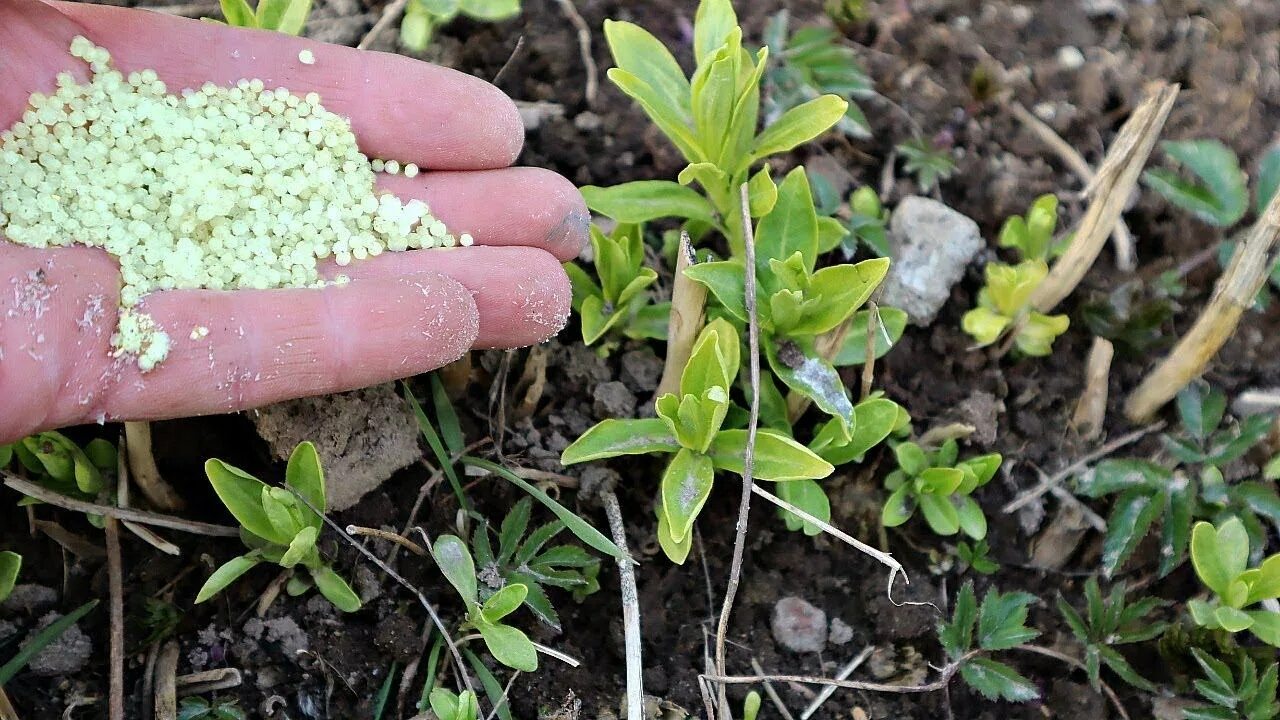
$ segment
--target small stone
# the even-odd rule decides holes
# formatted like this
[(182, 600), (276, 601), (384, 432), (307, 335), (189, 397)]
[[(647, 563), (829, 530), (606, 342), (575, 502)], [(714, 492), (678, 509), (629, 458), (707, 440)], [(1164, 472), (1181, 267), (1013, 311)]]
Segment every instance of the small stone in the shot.
[(656, 355), (651, 348), (646, 347), (641, 349), (629, 351), (623, 354), (621, 361), (621, 376), (623, 381), (638, 391), (645, 392), (652, 392), (656, 390), (659, 381), (663, 370), (663, 360)]
[(285, 616), (264, 621), (263, 624), (266, 631), (265, 636), (266, 641), (278, 644), (282, 654), (291, 659), (296, 659), (301, 652), (307, 650), (309, 646), (308, 636), (299, 626), (294, 619)]
[(597, 130), (602, 126), (603, 120), (598, 114), (590, 111), (586, 111), (575, 116), (574, 121), (575, 128), (584, 132), (592, 132)]
[(797, 653), (816, 653), (824, 650), (828, 637), (827, 621), (825, 612), (803, 599), (795, 596), (781, 598), (774, 606), (771, 624), (774, 639), (783, 647)]
[(970, 441), (978, 445), (987, 446), (995, 442), (998, 434), (998, 417), (1004, 406), (992, 393), (982, 391), (974, 391), (956, 406), (955, 413), (959, 421), (974, 428), (973, 434), (969, 437)]
[(634, 415), (637, 402), (636, 396), (624, 383), (617, 381), (612, 381), (597, 385), (593, 393), (593, 410), (598, 418), (628, 418)]
[(834, 645), (845, 645), (853, 639), (853, 628), (839, 618), (832, 618), (830, 625), (829, 636), (829, 642)]
[(4, 602), (0, 604), (0, 609), (8, 613), (21, 613), (29, 615), (35, 615), (54, 605), (58, 599), (58, 594), (56, 590), (42, 585), (26, 583), (14, 586), (10, 595)]
[(879, 293), (881, 304), (903, 309), (915, 325), (929, 326), (950, 295), (950, 290), (962, 277), (967, 266), (984, 245), (976, 222), (941, 203), (928, 198), (913, 196), (903, 199), (892, 213), (889, 236), (892, 264)]
[[(44, 677), (68, 676), (76, 674), (87, 665), (93, 653), (92, 643), (89, 637), (79, 628), (78, 624), (73, 624), (31, 659), (27, 667), (34, 674)], [(41, 619), (34, 630), (23, 645), (25, 647), (33, 641), (37, 633), (63, 617), (62, 613), (50, 612)]]
[(1073, 46), (1063, 46), (1057, 52), (1057, 60), (1060, 66), (1067, 70), (1077, 70), (1085, 64), (1086, 60), (1081, 50)]

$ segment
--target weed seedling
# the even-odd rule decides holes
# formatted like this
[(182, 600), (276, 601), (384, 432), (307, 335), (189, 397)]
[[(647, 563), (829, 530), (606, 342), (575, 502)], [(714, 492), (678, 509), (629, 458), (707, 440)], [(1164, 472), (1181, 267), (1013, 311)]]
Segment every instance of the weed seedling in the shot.
[(952, 619), (938, 624), (938, 637), (951, 662), (960, 664), (959, 672), (966, 683), (985, 698), (1021, 702), (1037, 699), (1039, 695), (1034, 684), (1005, 663), (986, 657), (991, 653), (1014, 648), (1036, 638), (1039, 632), (1026, 626), (1029, 604), (1036, 599), (1028, 593), (1002, 593), (993, 588), (988, 590), (979, 607), (972, 582), (966, 582), (958, 594)]
[[(740, 339), (735, 328), (724, 319), (717, 319), (703, 328), (681, 377), (679, 395), (671, 393), (656, 399), (657, 419), (605, 420), (587, 431), (564, 451), (561, 462), (567, 465), (625, 455), (661, 453), (674, 455), (662, 476), (657, 506), (659, 543), (671, 561), (683, 564), (692, 546), (692, 526), (711, 492), (716, 470), (742, 474), (748, 430), (723, 428), (731, 406), (730, 393), (739, 370)], [(754, 469), (755, 480), (781, 482), (824, 478), (835, 468), (802, 445), (781, 432), (761, 428), (756, 437)]]
[[(634, 339), (666, 339), (670, 303), (653, 303), (647, 289), (657, 280), (657, 272), (644, 265), (645, 258), (642, 226), (638, 224), (619, 224), (608, 236), (593, 224), (591, 228), (591, 240), (595, 273), (601, 282), (596, 283), (587, 272), (573, 262), (565, 265), (572, 284), (572, 306), (580, 317), (583, 340), (588, 345), (593, 345), (610, 333)], [(601, 351), (607, 354), (617, 342), (602, 344)]]
[(956, 554), (960, 561), (960, 571), (963, 572), (967, 568), (971, 568), (976, 572), (983, 575), (990, 575), (999, 570), (1000, 565), (989, 556), (990, 548), (987, 540), (980, 540), (971, 544), (966, 541), (958, 541), (956, 548)]
[(1150, 620), (1146, 617), (1163, 604), (1158, 598), (1148, 597), (1131, 604), (1126, 602), (1126, 583), (1117, 583), (1105, 601), (1096, 579), (1091, 577), (1085, 584), (1086, 613), (1083, 617), (1059, 593), (1057, 607), (1078, 641), (1084, 646), (1086, 671), (1094, 689), (1100, 688), (1100, 673), (1103, 665), (1134, 687), (1148, 691), (1155, 691), (1155, 685), (1141, 676), (1115, 647), (1121, 645), (1146, 642), (1162, 634), (1167, 627), (1167, 623)]
[(444, 688), (436, 688), (430, 693), (429, 702), (432, 711), (439, 720), (477, 720), (481, 717), (478, 699), (473, 692), (465, 691), (459, 696)]
[(321, 513), (325, 512), (326, 502), (324, 475), (314, 445), (303, 441), (292, 453), (286, 469), (285, 488), (271, 486), (241, 470), (214, 458), (205, 463), (206, 473), (216, 493), (241, 526), (241, 539), (251, 551), (228, 562), (216, 570), (199, 591), (196, 603), (207, 601), (261, 562), (270, 562), (288, 570), (300, 567), (307, 571), (308, 579), (293, 575), (286, 588), (290, 595), (301, 595), (313, 584), (324, 597), (344, 612), (355, 612), (363, 606), (359, 597), (320, 554), (317, 541), (324, 522), (322, 516), (300, 501), (294, 493), (304, 498)]
[(984, 540), (987, 530), (987, 521), (980, 506), (970, 494), (990, 481), (1002, 462), (1001, 455), (992, 453), (958, 462), (958, 446), (955, 440), (949, 440), (936, 450), (931, 452), (912, 442), (901, 442), (893, 449), (899, 466), (885, 478), (885, 486), (891, 493), (882, 510), (882, 525), (895, 528), (910, 519), (918, 507), (929, 526), (936, 534), (947, 536), (962, 532), (975, 540)]
[(859, 246), (864, 247), (879, 257), (887, 257), (889, 253), (886, 230), (890, 218), (888, 210), (884, 208), (874, 189), (869, 186), (863, 186), (852, 192), (849, 198), (850, 217), (846, 223), (849, 235), (841, 242), (846, 259), (851, 259), (856, 252)]
[(25, 668), (29, 662), (96, 607), (99, 601), (93, 600), (77, 608), (73, 611), (53, 622), (23, 643), (17, 653), (0, 667), (0, 689), (8, 684), (10, 680)]
[(915, 176), (921, 192), (927, 193), (933, 190), (942, 181), (949, 179), (955, 172), (956, 166), (949, 149), (937, 145), (932, 141), (921, 138), (914, 138), (896, 146), (897, 152), (905, 159), (904, 168), (906, 172)]
[(852, 139), (866, 139), (870, 137), (870, 128), (865, 115), (853, 100), (873, 95), (871, 82), (852, 49), (841, 44), (839, 34), (832, 29), (821, 27), (805, 27), (789, 32), (790, 13), (784, 9), (771, 17), (764, 31), (764, 39), (769, 51), (768, 69), (764, 76), (764, 126), (768, 128), (789, 110), (824, 95), (834, 95), (845, 99), (849, 104), (844, 116), (835, 127)]
[(1270, 556), (1257, 567), (1249, 568), (1249, 537), (1239, 519), (1233, 517), (1217, 527), (1206, 522), (1198, 522), (1193, 529), (1190, 543), (1192, 563), (1199, 578), (1215, 595), (1209, 602), (1196, 599), (1188, 600), (1188, 608), (1194, 621), (1201, 626), (1213, 630), (1221, 629), (1231, 633), (1247, 630), (1269, 645), (1280, 647), (1280, 612), (1264, 609), (1245, 609), (1265, 601), (1280, 598), (1280, 553)]
[(460, 16), (483, 22), (499, 22), (519, 15), (521, 8), (521, 0), (409, 0), (401, 23), (400, 38), (403, 46), (414, 52), (423, 52), (429, 44), (436, 30)]
[(296, 36), (302, 33), (312, 6), (312, 0), (258, 0), (256, 12), (246, 0), (219, 0), (225, 23), (232, 26), (276, 31)]
[[(29, 436), (12, 445), (0, 449), (0, 468), (6, 467), (15, 456), (19, 463), (29, 474), (32, 481), (48, 489), (73, 498), (95, 502), (109, 486), (108, 480), (117, 472), (117, 454), (115, 446), (103, 439), (93, 439), (82, 448), (63, 434), (51, 431)], [(18, 505), (32, 505), (40, 502), (32, 498), (24, 498)], [(94, 524), (100, 526), (101, 518), (90, 517)]]
[(462, 598), (467, 608), (467, 619), (462, 628), (476, 630), (495, 659), (507, 667), (526, 672), (532, 672), (538, 668), (537, 652), (533, 642), (520, 630), (501, 621), (525, 603), (530, 586), (518, 583), (507, 584), (481, 602), (479, 592), (479, 583), (474, 562), (465, 542), (453, 535), (443, 535), (437, 538), (432, 548), (432, 554), (440, 570)]
[(584, 596), (600, 589), (596, 579), (601, 563), (579, 547), (569, 545), (545, 546), (565, 529), (564, 522), (557, 521), (543, 525), (526, 534), (532, 511), (532, 500), (525, 498), (517, 503), (502, 521), (498, 536), (499, 544), (495, 555), (490, 538), (490, 528), (487, 522), (479, 523), (474, 531), (472, 545), (478, 567), (479, 599), (482, 603), (511, 584), (522, 584), (528, 590), (523, 602), (540, 620), (556, 630), (561, 630), (559, 618), (543, 586), (568, 589), (578, 596)]
[(1197, 693), (1212, 704), (1183, 710), (1185, 720), (1273, 720), (1280, 716), (1280, 705), (1277, 701), (1278, 665), (1272, 661), (1259, 676), (1256, 663), (1248, 657), (1241, 656), (1238, 673), (1234, 673), (1227, 664), (1198, 649), (1193, 649), (1192, 653), (1203, 671), (1205, 677), (1194, 682)]

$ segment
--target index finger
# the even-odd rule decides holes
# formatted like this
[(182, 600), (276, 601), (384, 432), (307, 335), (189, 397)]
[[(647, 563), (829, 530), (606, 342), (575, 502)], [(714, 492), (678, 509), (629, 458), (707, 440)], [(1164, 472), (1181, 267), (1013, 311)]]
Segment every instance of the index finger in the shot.
[[(128, 10), (88, 4), (56, 2), (52, 5), (83, 28), (87, 38), (111, 52), (116, 67), (125, 73), (152, 68), (171, 89), (194, 88), (208, 82), (226, 86), (242, 79), (260, 79), (269, 87), (285, 87), (297, 94), (318, 92), (326, 109), (349, 118), (363, 152), (370, 156), (415, 163), (429, 169), (492, 169), (513, 164), (521, 149), (525, 132), (514, 103), (493, 85), (463, 73), (396, 55), (325, 44), (272, 32), (235, 28), (142, 10)], [(298, 58), (302, 50), (311, 50), (315, 64), (305, 64)], [(63, 51), (69, 46), (71, 37), (59, 38)]]

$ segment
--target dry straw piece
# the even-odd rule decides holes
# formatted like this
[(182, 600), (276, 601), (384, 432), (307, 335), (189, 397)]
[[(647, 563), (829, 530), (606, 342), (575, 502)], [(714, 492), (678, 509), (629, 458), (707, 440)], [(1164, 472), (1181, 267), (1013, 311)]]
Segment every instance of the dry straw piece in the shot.
[[(471, 236), (453, 237), (423, 202), (377, 192), (371, 161), (359, 151), (349, 120), (326, 110), (315, 92), (302, 96), (246, 78), (227, 88), (211, 84), (173, 96), (152, 69), (124, 75), (112, 67), (110, 52), (76, 36), (69, 51), (90, 66), (93, 79), (83, 84), (67, 73), (58, 74), (55, 94), (34, 93), (20, 122), (0, 135), (0, 230), (11, 242), (39, 248), (77, 244), (104, 248), (121, 262), (120, 320), (112, 342), (116, 355), (133, 358), (146, 373), (169, 354), (170, 337), (138, 304), (148, 292), (175, 288), (252, 289), (325, 286), (318, 262), (330, 257), (340, 266), (388, 251), (471, 244)], [(390, 160), (382, 165), (394, 174), (402, 164)]]

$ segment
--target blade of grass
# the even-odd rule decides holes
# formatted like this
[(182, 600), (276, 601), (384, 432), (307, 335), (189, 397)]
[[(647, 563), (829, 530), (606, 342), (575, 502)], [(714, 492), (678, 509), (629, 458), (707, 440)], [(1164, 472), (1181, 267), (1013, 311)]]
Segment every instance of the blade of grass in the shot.
[(431, 692), (435, 687), (439, 666), (439, 662), (444, 644), (443, 637), (437, 635), (428, 656), (427, 668), (422, 693), (416, 709), (420, 712), (425, 712), (430, 709), (429, 698)]
[(393, 661), (385, 680), (376, 698), (373, 710), (373, 720), (382, 720), (390, 694), (398, 667), (398, 663)]
[(463, 452), (464, 444), (464, 437), (460, 427), (457, 414), (445, 391), (444, 386), (437, 372), (430, 375), (433, 401), (441, 434), (451, 456), (457, 455)]
[(468, 650), (463, 652), (479, 678), (489, 700), (500, 720), (513, 720), (502, 686), (477, 655)]
[(420, 429), (436, 457), (441, 469), (445, 474), (462, 509), (469, 513), (471, 509), (462, 486), (452, 462), (451, 457), (447, 452), (440, 437), (407, 383), (403, 383), (403, 390), (404, 397), (411, 407)]
[(472, 456), (465, 456), (461, 459), (463, 464), (486, 470), (507, 480), (529, 493), (532, 497), (552, 511), (565, 525), (569, 530), (583, 542), (593, 548), (614, 558), (624, 558), (622, 551), (608, 538), (584, 520), (549, 496), (544, 492), (509, 470), (493, 462)]
[(23, 669), (30, 660), (58, 638), (70, 627), (86, 615), (96, 607), (99, 601), (94, 600), (85, 604), (51, 624), (36, 635), (30, 644), (20, 649), (17, 654), (0, 668), (0, 686), (6, 685), (15, 675)]

